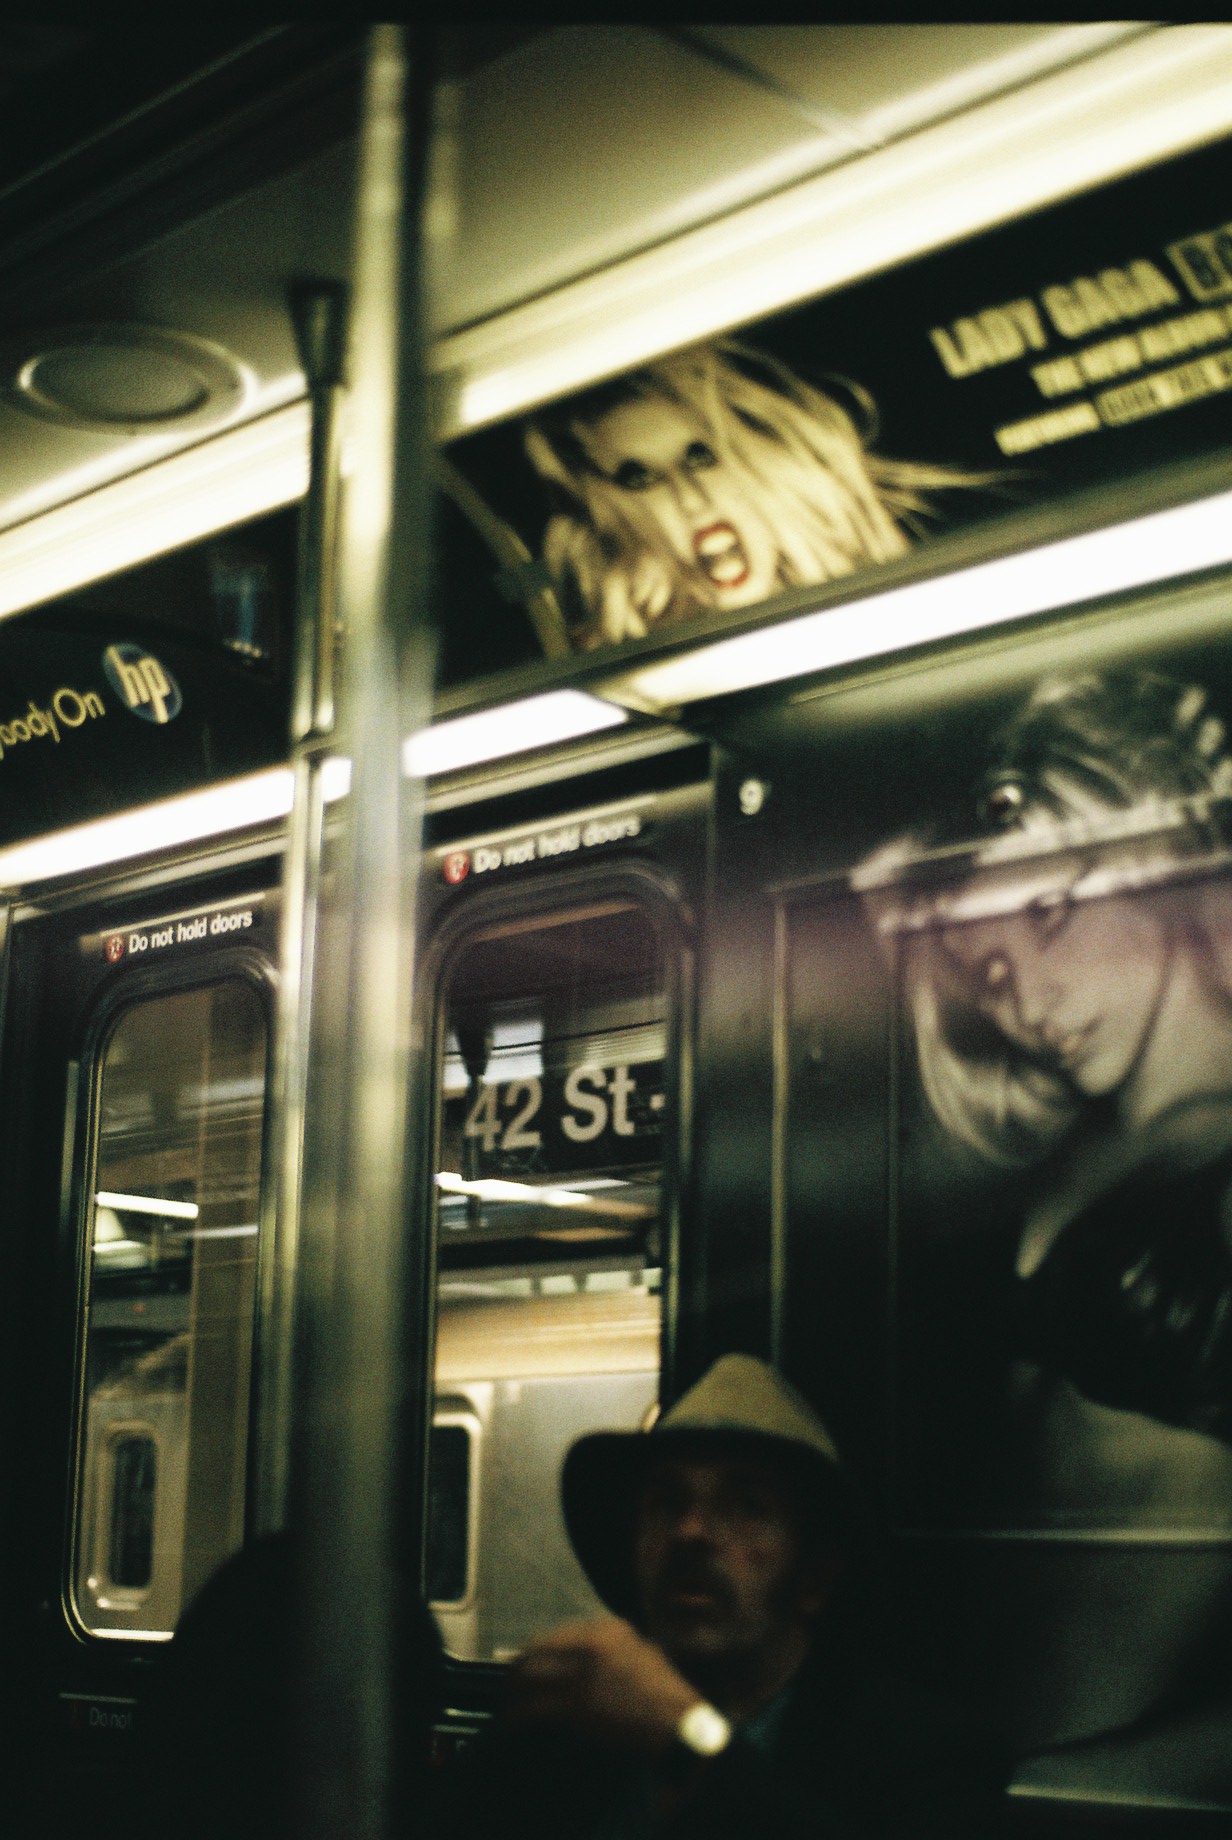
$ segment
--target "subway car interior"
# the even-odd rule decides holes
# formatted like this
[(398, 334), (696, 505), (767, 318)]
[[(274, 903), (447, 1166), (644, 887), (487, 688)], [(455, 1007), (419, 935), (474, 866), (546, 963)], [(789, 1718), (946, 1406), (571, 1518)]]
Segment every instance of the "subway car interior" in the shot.
[[(1215, 23), (750, 25), (194, 26), (0, 26), (0, 78), (14, 125), (0, 154), (0, 1132), (7, 1181), (0, 1300), (5, 1832), (143, 1838), (183, 1817), (160, 1769), (157, 1706), (182, 1615), (225, 1561), (287, 1527), (297, 1538), (288, 1830), (308, 1839), (429, 1832), (422, 1781), (464, 1767), (528, 1641), (599, 1606), (560, 1515), (560, 1464), (583, 1433), (646, 1428), (724, 1352), (760, 1355), (821, 1414), (877, 1524), (897, 1664), (919, 1691), (979, 1708), (1012, 1758), (1003, 1823), (1020, 1840), (1223, 1832), (1232, 1810), (1232, 26)], [(429, 1733), (400, 1725), (394, 1577), (429, 1606), (444, 1653)]]

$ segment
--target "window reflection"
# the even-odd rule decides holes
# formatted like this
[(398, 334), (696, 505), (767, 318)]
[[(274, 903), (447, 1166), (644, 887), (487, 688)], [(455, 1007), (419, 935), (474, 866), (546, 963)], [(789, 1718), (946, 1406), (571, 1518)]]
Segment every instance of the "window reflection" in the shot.
[[(446, 993), (437, 1192), (438, 1333), (436, 1355), (437, 1432), (464, 1410), (478, 1427), (478, 1455), (464, 1523), (438, 1518), (428, 1558), (437, 1575), (459, 1581), (464, 1541), (472, 1547), (473, 1590), (452, 1603), (432, 1591), (447, 1648), (464, 1659), (501, 1659), (551, 1623), (598, 1608), (567, 1543), (558, 1505), (559, 1465), (569, 1444), (586, 1430), (637, 1425), (658, 1395), (661, 1312), (660, 1202), (667, 1018), (663, 946), (649, 917), (630, 902), (615, 901), (478, 933), (455, 962)], [(446, 1494), (446, 1455), (438, 1441), (431, 1451), (430, 1497)]]
[(246, 1462), (267, 1026), (263, 1004), (251, 984), (232, 978), (207, 987), (152, 996), (121, 1010), (105, 1038), (97, 1064), (84, 1302), (87, 1322), (73, 1577), (78, 1618), (89, 1632), (106, 1636), (171, 1634), (183, 1603), (243, 1538)]
[(442, 1417), (432, 1428), (430, 1443), (430, 1482), (425, 1593), (430, 1603), (444, 1605), (458, 1603), (467, 1596), (471, 1555), (469, 1532), (471, 1509), (472, 1430), (466, 1422)]
[(148, 1435), (119, 1437), (113, 1447), (112, 1503), (109, 1572), (110, 1581), (120, 1587), (139, 1588), (149, 1585), (152, 1571), (155, 1486), (157, 1466), (155, 1441)]

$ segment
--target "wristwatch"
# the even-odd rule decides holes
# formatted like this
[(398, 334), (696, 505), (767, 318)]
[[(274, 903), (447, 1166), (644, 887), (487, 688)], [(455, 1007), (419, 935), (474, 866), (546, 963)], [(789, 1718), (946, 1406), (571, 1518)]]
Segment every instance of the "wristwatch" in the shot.
[(714, 1706), (704, 1702), (698, 1702), (690, 1707), (682, 1716), (676, 1728), (676, 1742), (694, 1756), (705, 1759), (714, 1757), (725, 1749), (732, 1737), (732, 1725)]

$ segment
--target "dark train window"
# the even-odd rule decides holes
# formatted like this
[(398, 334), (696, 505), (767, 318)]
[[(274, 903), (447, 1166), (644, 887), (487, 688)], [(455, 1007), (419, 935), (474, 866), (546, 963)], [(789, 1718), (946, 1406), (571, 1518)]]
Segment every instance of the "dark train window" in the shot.
[(103, 1037), (94, 1070), (92, 1128), (84, 1153), (88, 1187), (84, 1221), (87, 1243), (82, 1300), (85, 1329), (72, 1578), (77, 1621), (93, 1635), (167, 1637), (173, 1631), (182, 1605), (243, 1538), (260, 1177), (268, 1028), (265, 1004), (252, 984), (233, 976), (210, 985), (148, 996), (119, 1010)]
[(457, 1603), (467, 1596), (470, 1547), (472, 1433), (464, 1422), (437, 1422), (432, 1428), (430, 1441), (429, 1488), (425, 1593), (431, 1604)]
[[(569, 1443), (588, 1430), (637, 1427), (658, 1398), (661, 1330), (660, 1151), (666, 1107), (667, 978), (663, 940), (648, 914), (631, 900), (614, 900), (477, 930), (455, 957), (445, 991), (437, 1187), (437, 1417), (458, 1406), (471, 1414), (480, 1432), (469, 1521), (475, 1546), (466, 1596), (447, 1598), (434, 1575), (428, 1582), (446, 1647), (463, 1659), (505, 1659), (551, 1624), (599, 1607), (569, 1548), (559, 1509), (559, 1470)], [(456, 1440), (433, 1445), (430, 1487), (440, 1529), (457, 1498), (461, 1446)], [(449, 1586), (461, 1578), (455, 1547)], [(445, 1564), (438, 1545), (429, 1562)]]
[(148, 1586), (152, 1573), (157, 1452), (154, 1440), (148, 1436), (126, 1436), (116, 1439), (113, 1449), (112, 1504), (109, 1567), (110, 1580), (117, 1586), (135, 1589)]

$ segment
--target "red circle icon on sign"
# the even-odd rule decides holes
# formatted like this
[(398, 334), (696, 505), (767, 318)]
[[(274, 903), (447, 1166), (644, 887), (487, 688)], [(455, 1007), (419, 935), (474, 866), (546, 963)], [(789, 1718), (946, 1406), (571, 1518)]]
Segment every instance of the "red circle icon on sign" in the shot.
[(107, 939), (106, 946), (106, 955), (109, 962), (115, 963), (125, 955), (125, 943), (122, 934), (114, 934)]
[(458, 884), (466, 878), (470, 869), (470, 857), (467, 851), (457, 851), (449, 853), (443, 860), (442, 869), (444, 879), (451, 884)]

